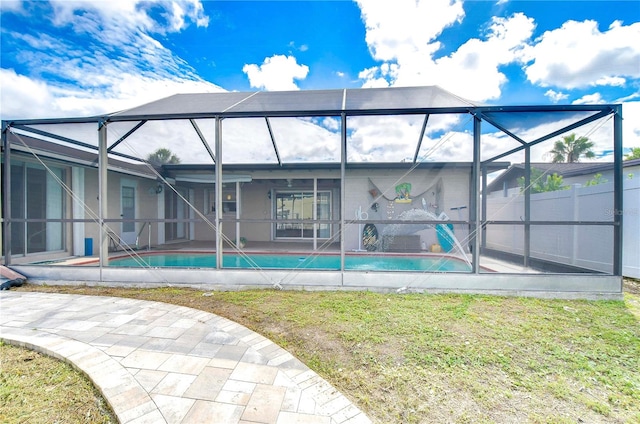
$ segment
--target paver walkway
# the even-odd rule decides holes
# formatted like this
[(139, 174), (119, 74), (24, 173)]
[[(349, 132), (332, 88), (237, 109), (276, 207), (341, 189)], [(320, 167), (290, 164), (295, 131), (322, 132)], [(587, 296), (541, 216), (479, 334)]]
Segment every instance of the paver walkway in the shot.
[(371, 423), (369, 419), (343, 395), (289, 353), (266, 338), (230, 320), (198, 310), (156, 302), (120, 298), (24, 292), (1, 291), (0, 296), (0, 340), (28, 347), (70, 362), (87, 374), (108, 401), (121, 423), (278, 423)]

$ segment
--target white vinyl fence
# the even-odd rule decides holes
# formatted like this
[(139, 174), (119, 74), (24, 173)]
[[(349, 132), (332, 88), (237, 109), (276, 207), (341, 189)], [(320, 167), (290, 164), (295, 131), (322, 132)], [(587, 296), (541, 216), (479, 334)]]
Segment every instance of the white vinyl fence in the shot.
[[(551, 225), (547, 226), (532, 225), (530, 251), (532, 257), (608, 273), (613, 271), (613, 226), (603, 226)], [(613, 202), (613, 182), (587, 187), (574, 186), (567, 190), (535, 194), (531, 196), (531, 219), (537, 221), (612, 221), (615, 212), (612, 208)], [(624, 183), (623, 210), (617, 212), (623, 214), (623, 275), (627, 277), (640, 278), (640, 178), (625, 178)], [(524, 254), (524, 225), (488, 225), (486, 233), (486, 246), (491, 249), (517, 254)], [(487, 219), (516, 221), (524, 219), (524, 196), (520, 195), (516, 192), (512, 197), (498, 197), (503, 193), (495, 193), (487, 197)]]

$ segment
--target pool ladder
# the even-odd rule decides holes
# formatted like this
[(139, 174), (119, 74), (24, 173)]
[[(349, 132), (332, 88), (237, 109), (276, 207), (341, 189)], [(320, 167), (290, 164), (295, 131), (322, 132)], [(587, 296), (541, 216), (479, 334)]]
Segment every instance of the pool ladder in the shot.
[(147, 251), (150, 251), (151, 245), (151, 221), (146, 221), (148, 222), (144, 222), (139, 231), (136, 237), (136, 249), (139, 248), (139, 240), (142, 233), (146, 226), (147, 228), (148, 226), (148, 238)]

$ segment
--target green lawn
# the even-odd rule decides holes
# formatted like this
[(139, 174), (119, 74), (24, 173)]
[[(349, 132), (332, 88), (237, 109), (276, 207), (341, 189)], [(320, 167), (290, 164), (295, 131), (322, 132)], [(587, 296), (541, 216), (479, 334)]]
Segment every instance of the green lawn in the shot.
[(31, 287), (27, 289), (131, 297), (175, 303), (205, 310), (230, 318), (268, 337), (293, 353), (349, 397), (375, 421), (381, 423), (497, 422), (568, 423), (640, 423), (640, 295), (627, 293), (624, 301), (576, 301), (470, 295), (381, 294), (366, 292), (314, 292), (259, 290), (235, 292), (205, 292), (187, 289), (135, 289), (48, 287)]

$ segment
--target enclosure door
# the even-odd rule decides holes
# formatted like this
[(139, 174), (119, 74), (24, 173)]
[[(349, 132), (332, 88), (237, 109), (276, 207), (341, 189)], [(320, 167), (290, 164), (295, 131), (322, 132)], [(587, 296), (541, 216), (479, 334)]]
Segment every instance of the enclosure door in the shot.
[(136, 188), (135, 183), (127, 181), (122, 181), (121, 188), (121, 216), (123, 220), (121, 227), (121, 240), (128, 245), (135, 245), (136, 239), (136, 226), (135, 222), (126, 220), (132, 220), (136, 218)]

